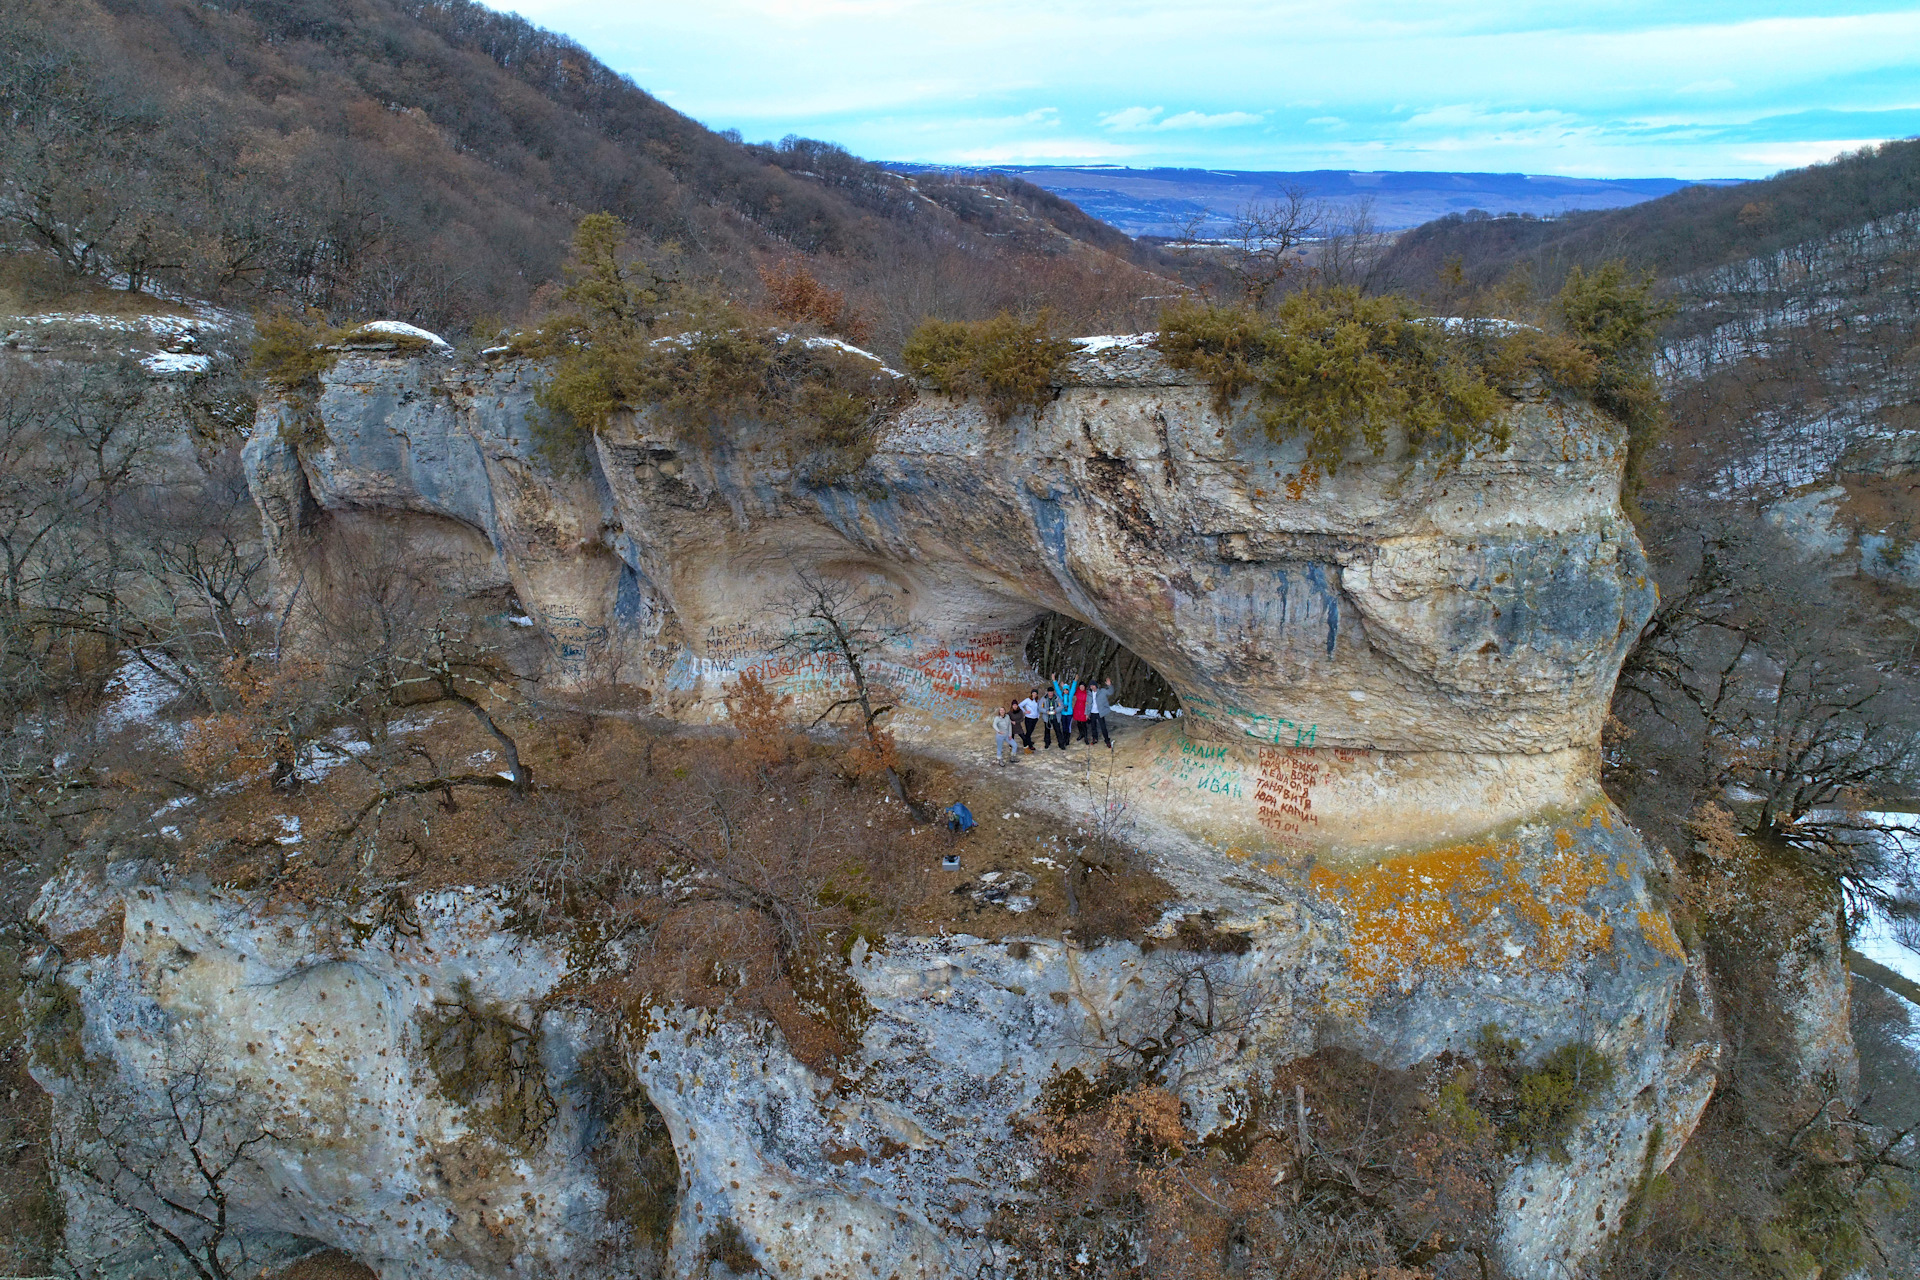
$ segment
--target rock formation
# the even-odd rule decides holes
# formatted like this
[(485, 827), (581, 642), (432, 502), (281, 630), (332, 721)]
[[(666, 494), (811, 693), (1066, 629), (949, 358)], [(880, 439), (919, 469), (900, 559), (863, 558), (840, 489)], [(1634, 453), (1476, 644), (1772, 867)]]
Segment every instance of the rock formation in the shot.
[[(1183, 717), (1128, 725), (1113, 754), (1157, 869), (1180, 893), (1166, 920), (1204, 909), (1251, 941), (1218, 972), (1249, 1004), (1250, 1032), (1214, 1046), (1180, 1088), (1201, 1129), (1227, 1123), (1247, 1085), (1280, 1064), (1335, 1044), (1397, 1068), (1467, 1045), (1491, 1022), (1540, 1055), (1579, 1039), (1609, 1055), (1618, 1072), (1557, 1163), (1545, 1154), (1513, 1164), (1500, 1203), (1502, 1261), (1517, 1278), (1569, 1275), (1618, 1226), (1635, 1187), (1677, 1153), (1712, 1089), (1711, 1048), (1677, 1029), (1702, 994), (1665, 914), (1649, 893), (1650, 853), (1598, 790), (1598, 735), (1616, 673), (1654, 595), (1620, 499), (1621, 431), (1587, 406), (1544, 398), (1512, 407), (1506, 446), (1446, 461), (1399, 447), (1317, 475), (1299, 449), (1212, 409), (1209, 389), (1169, 369), (1143, 340), (1084, 340), (1051, 404), (1002, 423), (974, 404), (921, 393), (885, 423), (870, 461), (838, 484), (809, 485), (751, 433), (689, 440), (641, 412), (617, 418), (577, 466), (541, 447), (537, 365), (348, 353), (313, 401), (265, 405), (246, 452), (254, 492), (285, 564), (345, 530), (372, 527), (515, 597), (546, 639), (551, 676), (689, 723), (723, 718), (722, 688), (748, 670), (815, 706), (841, 688), (835, 669), (780, 652), (779, 603), (800, 568), (885, 589), (903, 634), (875, 670), (899, 708), (892, 726), (916, 748), (963, 762), (979, 758), (987, 708), (1032, 681), (1023, 648), (1035, 619), (1052, 610), (1097, 626), (1153, 665), (1180, 695)], [(167, 1019), (196, 1018), (229, 1071), (255, 1074), (314, 1125), (311, 1144), (273, 1160), (242, 1199), (248, 1230), (326, 1240), (391, 1276), (604, 1275), (602, 1204), (585, 1171), (582, 1105), (568, 1086), (575, 1059), (601, 1037), (584, 1017), (547, 1012), (542, 1063), (558, 1102), (555, 1123), (518, 1159), (478, 1160), (471, 1125), (438, 1095), (420, 1054), (419, 1017), (456, 984), (514, 1008), (551, 991), (567, 974), (562, 952), (504, 934), (487, 895), (420, 902), (421, 935), (370, 940), (224, 894), (147, 885), (132, 876), (50, 886), (39, 913), (55, 937), (77, 935), (124, 909), (120, 941), (68, 966), (89, 1041), (137, 1076)], [(851, 1092), (810, 1074), (770, 1031), (663, 1008), (633, 1064), (671, 1134), (683, 1181), (667, 1251), (670, 1274), (693, 1275), (722, 1221), (767, 1270), (797, 1276), (930, 1277), (1005, 1270), (982, 1228), (1022, 1175), (1016, 1121), (1058, 1072), (1095, 1061), (1100, 1039), (1165, 996), (1165, 953), (1034, 938), (1017, 946), (960, 936), (898, 939), (855, 953), (850, 970), (874, 1009)]]

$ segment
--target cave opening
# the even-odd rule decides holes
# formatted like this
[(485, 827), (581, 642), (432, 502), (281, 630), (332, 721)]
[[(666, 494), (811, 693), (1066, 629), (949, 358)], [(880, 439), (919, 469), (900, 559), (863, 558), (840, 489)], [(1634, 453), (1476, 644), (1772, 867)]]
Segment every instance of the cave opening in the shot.
[(1100, 629), (1057, 612), (1047, 612), (1036, 623), (1025, 648), (1025, 657), (1043, 677), (1057, 673), (1075, 674), (1096, 680), (1112, 678), (1115, 704), (1169, 716), (1180, 709), (1180, 700), (1174, 690), (1151, 665)]

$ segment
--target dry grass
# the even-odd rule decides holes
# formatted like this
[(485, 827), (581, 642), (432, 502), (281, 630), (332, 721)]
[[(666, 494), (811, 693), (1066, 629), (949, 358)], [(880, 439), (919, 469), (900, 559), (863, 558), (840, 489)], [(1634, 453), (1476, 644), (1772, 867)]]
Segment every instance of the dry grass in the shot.
[[(902, 757), (918, 795), (938, 808), (963, 795), (982, 822), (965, 837), (917, 822), (845, 744), (782, 731), (748, 744), (728, 733), (547, 709), (508, 725), (540, 786), (530, 795), (485, 786), (398, 796), (343, 839), (347, 822), (383, 791), (434, 772), (485, 773), (498, 768), (491, 741), (463, 711), (436, 715), (406, 736), (410, 754), (389, 753), (386, 774), (348, 763), (294, 794), (273, 790), (261, 775), (239, 790), (177, 812), (195, 816), (178, 867), (278, 902), (340, 912), (368, 937), (386, 922), (403, 929), (413, 894), (458, 886), (503, 886), (516, 929), (563, 944), (574, 974), (556, 999), (578, 1001), (621, 1019), (664, 1002), (763, 1016), (780, 1027), (797, 1057), (828, 1074), (856, 1050), (870, 1010), (844, 965), (858, 939), (880, 947), (888, 935), (1071, 936), (1083, 944), (1144, 935), (1174, 891), (1116, 847), (1088, 860), (1077, 917), (1070, 909), (1065, 880), (1072, 823), (1058, 816), (1014, 813), (1001, 778), (976, 779), (929, 760)], [(940, 866), (949, 852), (962, 857), (958, 871)]]
[(51, 313), (80, 313), (120, 317), (191, 314), (180, 307), (149, 295), (110, 288), (96, 279), (75, 279), (42, 255), (20, 253), (0, 256), (0, 318)]
[[(351, 763), (290, 796), (257, 784), (213, 802), (202, 811), (183, 870), (205, 870), (222, 885), (324, 893), (332, 870), (370, 880), (401, 879), (412, 893), (462, 886), (507, 883), (526, 869), (530, 843), (538, 845), (541, 801), (575, 804), (606, 815), (642, 798), (713, 756), (729, 754), (735, 739), (722, 731), (673, 728), (621, 717), (548, 712), (533, 732), (522, 735), (522, 754), (541, 784), (539, 797), (529, 800), (494, 791), (439, 793), (397, 800), (379, 816), (371, 859), (354, 871), (322, 847), (325, 836), (379, 790), (380, 781)], [(831, 791), (835, 822), (852, 846), (886, 931), (916, 934), (964, 932), (987, 938), (1058, 934), (1075, 926), (1067, 907), (1063, 848), (1074, 825), (1059, 816), (1022, 810), (1010, 778), (972, 775), (943, 762), (901, 753), (918, 794), (938, 809), (964, 798), (980, 823), (965, 837), (915, 823), (876, 785), (840, 786)], [(1139, 866), (1116, 862), (1089, 871), (1099, 889), (1087, 906), (1101, 905), (1099, 936), (1141, 938), (1174, 890)], [(499, 767), (481, 756), (494, 745), (463, 712), (438, 714), (410, 739), (434, 759), (478, 770)], [(972, 894), (991, 873), (1032, 876), (1031, 908), (1020, 912)], [(822, 745), (815, 757), (796, 766), (798, 783), (834, 770), (833, 750)], [(299, 818), (302, 843), (284, 846), (285, 818)], [(941, 859), (952, 852), (963, 859), (959, 871), (942, 870)]]

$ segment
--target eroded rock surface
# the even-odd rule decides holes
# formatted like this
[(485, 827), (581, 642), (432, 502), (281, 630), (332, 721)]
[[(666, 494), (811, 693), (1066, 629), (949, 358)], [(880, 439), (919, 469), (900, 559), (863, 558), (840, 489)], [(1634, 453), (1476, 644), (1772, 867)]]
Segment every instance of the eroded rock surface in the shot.
[[(546, 1006), (569, 971), (563, 949), (515, 935), (492, 895), (444, 894), (417, 899), (405, 929), (275, 908), (259, 896), (162, 888), (125, 875), (51, 885), (37, 911), (46, 930), (76, 952), (56, 979), (79, 994), (87, 1053), (129, 1080), (154, 1079), (183, 1038), (201, 1047), (218, 1074), (256, 1089), (278, 1134), (234, 1187), (236, 1221), (249, 1236), (314, 1240), (345, 1250), (389, 1276), (619, 1275), (667, 1259), (670, 1275), (696, 1275), (725, 1223), (769, 1272), (808, 1277), (995, 1275), (1008, 1264), (986, 1228), (997, 1206), (1030, 1193), (1036, 1152), (1016, 1129), (1051, 1080), (1075, 1066), (1096, 1072), (1117, 1041), (1158, 1023), (1200, 956), (1118, 942), (1086, 950), (1057, 939), (902, 938), (855, 950), (851, 969), (872, 1008), (858, 1059), (836, 1080), (796, 1062), (774, 1029), (691, 1009), (659, 1008), (628, 1048), (632, 1070), (667, 1123), (681, 1176), (670, 1238), (651, 1242), (610, 1217), (589, 1151), (595, 1128), (579, 1063), (608, 1033), (589, 1016)], [(1580, 1127), (1564, 1164), (1546, 1156), (1513, 1166), (1501, 1196), (1502, 1253), (1512, 1275), (1550, 1276), (1579, 1263), (1618, 1225), (1636, 1184), (1675, 1155), (1712, 1089), (1710, 1045), (1669, 1044), (1686, 964), (1642, 879), (1639, 837), (1599, 807), (1415, 862), (1399, 882), (1341, 875), (1275, 898), (1242, 954), (1204, 957), (1233, 1034), (1199, 1041), (1172, 1078), (1202, 1133), (1233, 1123), (1276, 1066), (1335, 1044), (1398, 1068), (1468, 1045), (1491, 1022), (1541, 1050), (1582, 1037), (1620, 1064), (1617, 1078)], [(463, 996), (544, 1028), (541, 1066), (556, 1109), (537, 1142), (515, 1146), (451, 1099), (423, 1047), (423, 1023)], [(138, 1239), (81, 1182), (68, 1183), (72, 1220), (94, 1253), (110, 1255)], [(83, 1102), (79, 1085), (44, 1066), (39, 1074), (68, 1115)]]

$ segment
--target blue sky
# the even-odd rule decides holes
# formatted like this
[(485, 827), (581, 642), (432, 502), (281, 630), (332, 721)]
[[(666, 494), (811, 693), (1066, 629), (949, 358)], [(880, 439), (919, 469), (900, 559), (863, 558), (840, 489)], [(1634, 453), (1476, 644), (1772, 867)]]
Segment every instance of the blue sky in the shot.
[(1920, 4), (1651, 2), (1302, 3), (1232, 0), (739, 0), (524, 0), (497, 4), (571, 37), (666, 102), (715, 129), (736, 128), (756, 142), (795, 133), (834, 141), (867, 158), (952, 163), (1155, 164), (1242, 169), (1423, 169), (1512, 171), (1598, 176), (1754, 177), (1828, 157), (1871, 141), (1920, 134)]

